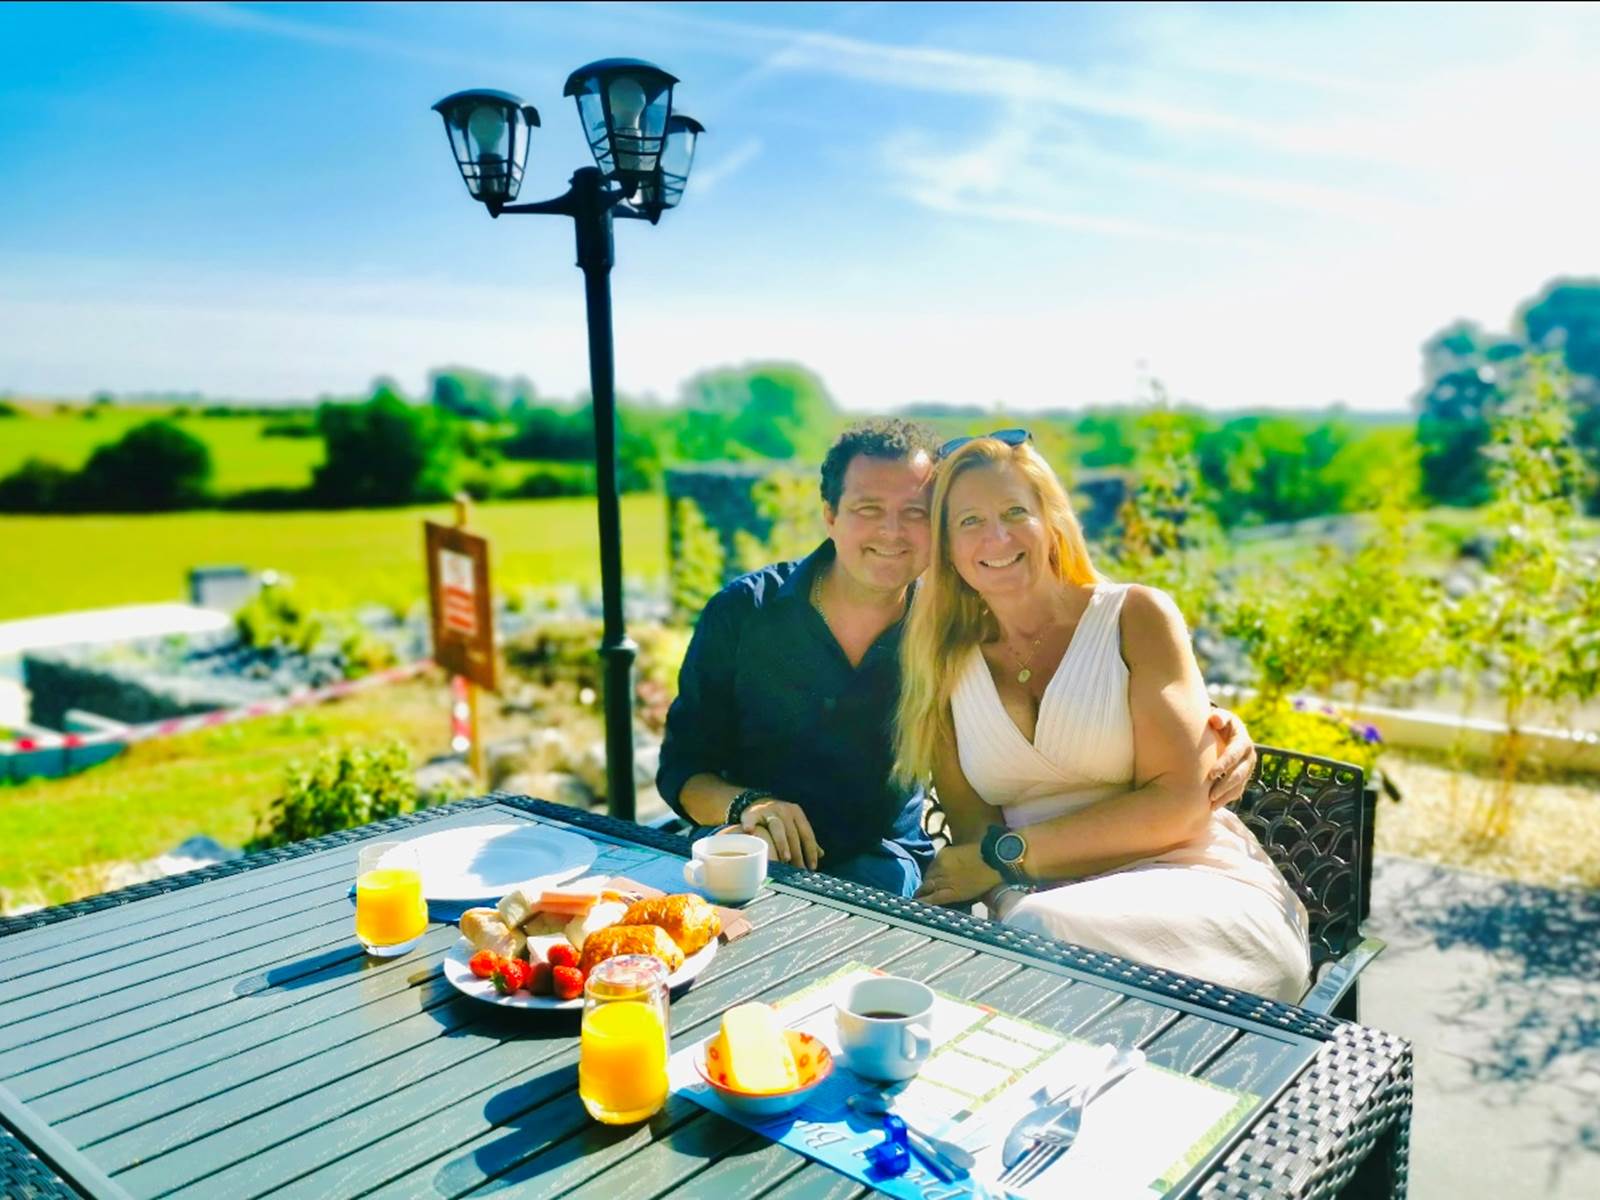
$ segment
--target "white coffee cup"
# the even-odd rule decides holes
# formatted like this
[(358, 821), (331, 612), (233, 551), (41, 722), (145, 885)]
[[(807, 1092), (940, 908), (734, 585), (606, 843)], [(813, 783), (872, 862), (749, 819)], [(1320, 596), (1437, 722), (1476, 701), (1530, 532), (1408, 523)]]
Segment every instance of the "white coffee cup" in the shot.
[(734, 903), (748, 901), (756, 895), (767, 873), (767, 843), (759, 838), (746, 834), (724, 833), (703, 838), (693, 845), (691, 860), (684, 866), (684, 877), (687, 882), (719, 902)]
[(856, 1074), (870, 1079), (899, 1081), (913, 1078), (932, 1051), (931, 1023), (934, 993), (924, 985), (909, 979), (881, 975), (854, 983), (836, 1010), (838, 1034), (847, 1066)]

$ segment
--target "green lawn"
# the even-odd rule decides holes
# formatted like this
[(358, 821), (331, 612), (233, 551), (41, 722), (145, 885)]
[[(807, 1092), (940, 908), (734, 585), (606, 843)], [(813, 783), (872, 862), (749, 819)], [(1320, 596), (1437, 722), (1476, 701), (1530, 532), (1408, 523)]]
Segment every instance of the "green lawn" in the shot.
[[(402, 606), (423, 596), (422, 519), (451, 521), (449, 505), (403, 509), (276, 513), (195, 512), (178, 514), (38, 517), (0, 515), (0, 620), (74, 609), (171, 600), (183, 597), (187, 569), (199, 565), (238, 564), (254, 569), (273, 569), (293, 577), (299, 590), (314, 606), (345, 608), (368, 601)], [(591, 497), (491, 503), (473, 507), (472, 529), (492, 537), (492, 567), (496, 589), (507, 593), (570, 584), (599, 584), (595, 502)], [(666, 575), (666, 517), (663, 497), (645, 494), (622, 499), (625, 575), (656, 581)]]
[(28, 405), (20, 417), (0, 419), (0, 477), (10, 473), (31, 456), (72, 469), (81, 468), (97, 446), (116, 441), (131, 428), (154, 418), (169, 420), (209, 445), (213, 460), (215, 490), (225, 493), (264, 487), (302, 487), (310, 482), (312, 469), (323, 461), (323, 447), (320, 438), (263, 438), (260, 432), (270, 419), (258, 416), (172, 418), (170, 409), (110, 405), (93, 408), (75, 407), (66, 413)]
[[(154, 858), (195, 834), (207, 834), (227, 845), (239, 846), (255, 832), (257, 821), (280, 793), (288, 764), (339, 744), (374, 745), (393, 737), (410, 745), (416, 763), (445, 751), (448, 742), (450, 694), (442, 679), (432, 672), (422, 679), (377, 689), (318, 707), (132, 746), (116, 759), (72, 777), (0, 787), (0, 845), (26, 851), (0, 855), (0, 908), (25, 903), (57, 903), (105, 890), (105, 864)], [(484, 705), (484, 735), (490, 740), (518, 730), (492, 701)]]

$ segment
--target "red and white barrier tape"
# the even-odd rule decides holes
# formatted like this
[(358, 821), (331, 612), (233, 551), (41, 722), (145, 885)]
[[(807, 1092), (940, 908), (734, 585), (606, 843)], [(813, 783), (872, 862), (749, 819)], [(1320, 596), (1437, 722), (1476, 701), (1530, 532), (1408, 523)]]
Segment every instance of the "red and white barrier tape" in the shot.
[(93, 733), (43, 735), (0, 742), (0, 756), (55, 749), (72, 749), (110, 743), (132, 743), (219, 726), (257, 717), (271, 715), (345, 696), (414, 677), (433, 665), (426, 659), (316, 689), (300, 689), (283, 696), (232, 709), (226, 709)]

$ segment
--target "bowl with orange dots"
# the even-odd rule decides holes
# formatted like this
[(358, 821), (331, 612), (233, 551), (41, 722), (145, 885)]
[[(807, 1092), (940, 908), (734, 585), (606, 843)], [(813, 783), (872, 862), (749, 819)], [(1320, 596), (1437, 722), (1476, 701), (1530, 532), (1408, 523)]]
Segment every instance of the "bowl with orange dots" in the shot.
[(706, 1040), (695, 1057), (697, 1071), (705, 1082), (732, 1111), (754, 1118), (771, 1118), (785, 1115), (799, 1108), (833, 1072), (833, 1057), (828, 1047), (813, 1035), (795, 1030), (785, 1030), (784, 1034), (793, 1054), (799, 1078), (797, 1086), (782, 1091), (754, 1092), (740, 1089), (730, 1084), (724, 1061), (720, 1035)]

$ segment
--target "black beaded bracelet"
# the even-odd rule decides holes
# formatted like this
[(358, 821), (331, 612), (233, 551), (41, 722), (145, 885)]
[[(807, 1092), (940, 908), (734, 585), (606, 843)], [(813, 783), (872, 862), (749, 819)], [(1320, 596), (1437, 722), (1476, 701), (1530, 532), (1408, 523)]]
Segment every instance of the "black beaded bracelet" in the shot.
[(753, 788), (742, 791), (736, 795), (729, 805), (724, 824), (733, 825), (740, 824), (745, 811), (755, 803), (772, 797), (773, 793), (766, 790)]

